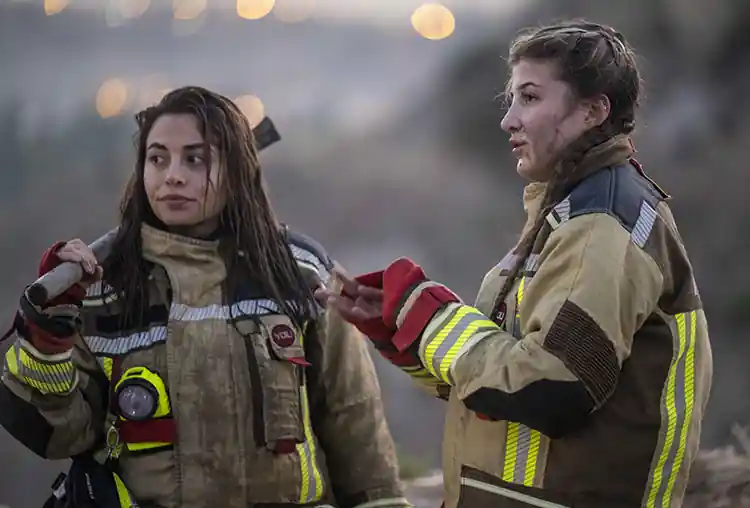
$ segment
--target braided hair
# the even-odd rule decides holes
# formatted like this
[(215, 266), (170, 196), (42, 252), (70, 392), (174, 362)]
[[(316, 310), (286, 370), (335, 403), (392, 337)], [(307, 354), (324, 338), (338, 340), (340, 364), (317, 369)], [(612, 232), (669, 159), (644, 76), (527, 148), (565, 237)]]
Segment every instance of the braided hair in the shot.
[(610, 114), (602, 124), (587, 131), (567, 146), (558, 157), (551, 178), (547, 183), (541, 207), (533, 225), (521, 238), (515, 250), (516, 259), (497, 298), (498, 303), (504, 301), (511, 290), (535, 246), (545, 241), (551, 230), (544, 219), (581, 178), (579, 167), (584, 157), (592, 148), (605, 142), (617, 135), (632, 133), (635, 127), (635, 111), (638, 107), (641, 90), (641, 80), (636, 62), (636, 56), (622, 34), (607, 26), (585, 21), (569, 21), (558, 24), (525, 30), (510, 46), (509, 61), (511, 67), (524, 59), (551, 61), (557, 65), (560, 79), (569, 85), (575, 96), (579, 98), (593, 98), (604, 94), (610, 101)]

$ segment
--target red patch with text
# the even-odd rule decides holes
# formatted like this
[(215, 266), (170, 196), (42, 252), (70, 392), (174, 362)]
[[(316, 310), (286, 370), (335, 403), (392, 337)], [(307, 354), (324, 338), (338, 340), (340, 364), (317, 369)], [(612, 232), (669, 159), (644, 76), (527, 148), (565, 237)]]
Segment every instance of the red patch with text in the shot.
[(295, 335), (293, 330), (290, 326), (284, 325), (277, 325), (273, 327), (271, 333), (271, 337), (274, 343), (278, 346), (284, 348), (288, 347), (294, 344), (295, 340)]

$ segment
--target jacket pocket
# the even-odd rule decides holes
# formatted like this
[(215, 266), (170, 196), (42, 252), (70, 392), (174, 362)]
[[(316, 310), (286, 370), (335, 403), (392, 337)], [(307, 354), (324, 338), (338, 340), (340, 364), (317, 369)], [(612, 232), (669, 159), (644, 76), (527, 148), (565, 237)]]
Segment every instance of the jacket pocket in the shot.
[(285, 454), (296, 452), (296, 445), (305, 441), (301, 394), (306, 362), (302, 346), (301, 335), (287, 315), (268, 315), (258, 317), (251, 321), (244, 321), (237, 323), (238, 329), (245, 337), (252, 384), (254, 432), (257, 444), (277, 453)]
[(458, 508), (574, 508), (572, 504), (563, 500), (561, 495), (554, 495), (541, 489), (521, 486), (505, 482), (495, 476), (464, 465), (461, 474)]

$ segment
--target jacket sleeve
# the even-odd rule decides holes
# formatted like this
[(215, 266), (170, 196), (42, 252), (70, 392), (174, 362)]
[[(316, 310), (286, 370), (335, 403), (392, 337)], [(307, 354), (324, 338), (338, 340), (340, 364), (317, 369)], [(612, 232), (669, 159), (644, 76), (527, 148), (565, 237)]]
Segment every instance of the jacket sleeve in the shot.
[(552, 232), (541, 253), (538, 273), (524, 283), (524, 295), (520, 308), (521, 340), (517, 340), (475, 309), (459, 302), (449, 303), (431, 318), (420, 339), (420, 357), (428, 369), (449, 384), (468, 408), (491, 418), (523, 423), (554, 438), (574, 430), (586, 421), (589, 414), (604, 405), (616, 388), (621, 367), (630, 354), (633, 336), (656, 306), (662, 290), (663, 277), (655, 261), (631, 239), (631, 235), (612, 215), (592, 213), (568, 220)]
[(315, 375), (311, 389), (311, 416), (316, 434), (323, 447), (335, 497), (342, 508), (368, 508), (372, 507), (399, 508), (411, 506), (405, 498), (400, 481), (394, 443), (386, 421), (374, 365), (368, 351), (365, 337), (333, 311), (326, 311), (319, 321), (313, 353), (310, 357)]
[(40, 457), (48, 459), (65, 459), (88, 450), (102, 438), (105, 418), (107, 393), (106, 380), (97, 363), (83, 343), (80, 335), (76, 336), (73, 348), (53, 355), (41, 353), (25, 338), (14, 332), (12, 342), (4, 357), (4, 365), (0, 387), (0, 424), (16, 439)]

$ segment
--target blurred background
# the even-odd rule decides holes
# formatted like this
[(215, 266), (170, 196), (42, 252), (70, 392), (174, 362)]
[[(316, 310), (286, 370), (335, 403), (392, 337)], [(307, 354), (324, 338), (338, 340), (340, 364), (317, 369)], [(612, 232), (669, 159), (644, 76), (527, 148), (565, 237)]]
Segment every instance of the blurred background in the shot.
[[(253, 122), (270, 115), (284, 138), (261, 156), (277, 212), (285, 223), (318, 239), (352, 273), (381, 268), (396, 256), (407, 255), (421, 263), (431, 275), (471, 301), (483, 276), (514, 243), (522, 225), (521, 186), (501, 127), (502, 103), (494, 98), (503, 89), (508, 70), (504, 60), (510, 39), (521, 27), (567, 17), (584, 17), (616, 26), (639, 51), (647, 94), (638, 122), (637, 156), (646, 169), (673, 197), (672, 205), (694, 264), (710, 323), (716, 365), (713, 396), (704, 427), (704, 449), (726, 445), (732, 425), (750, 420), (750, 340), (750, 268), (743, 264), (750, 246), (747, 147), (750, 140), (750, 1), (741, 0), (634, 0), (609, 4), (600, 0), (444, 0), (439, 5), (405, 0), (0, 0), (0, 312), (9, 323), (21, 291), (34, 277), (38, 256), (55, 240), (79, 237), (91, 241), (115, 225), (119, 195), (133, 166), (133, 114), (174, 87), (196, 83), (235, 98)], [(400, 372), (376, 358), (389, 421), (403, 458), (405, 475), (421, 475), (439, 466), (443, 403), (422, 394)], [(41, 462), (0, 430), (0, 503), (17, 508), (40, 506), (54, 477), (66, 464)]]

